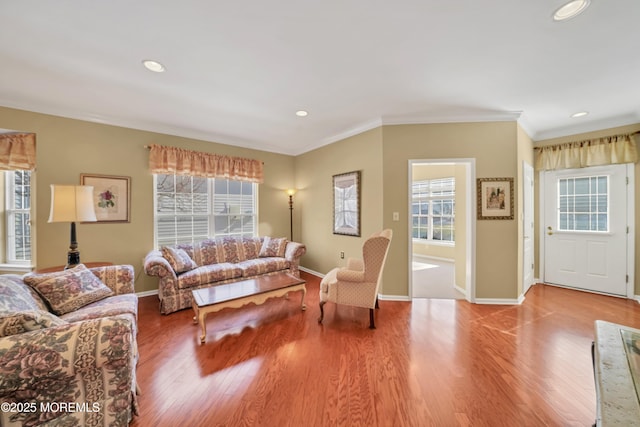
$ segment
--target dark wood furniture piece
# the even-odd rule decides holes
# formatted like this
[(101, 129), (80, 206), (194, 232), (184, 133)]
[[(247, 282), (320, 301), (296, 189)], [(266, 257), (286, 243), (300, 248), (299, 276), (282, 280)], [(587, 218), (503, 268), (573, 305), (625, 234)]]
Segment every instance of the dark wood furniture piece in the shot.
[(287, 296), (289, 292), (302, 291), (301, 310), (307, 310), (304, 301), (306, 294), (305, 281), (288, 273), (279, 273), (266, 276), (261, 276), (251, 279), (193, 290), (192, 295), (192, 306), (195, 314), (193, 323), (199, 323), (201, 328), (200, 342), (204, 343), (206, 339), (206, 315), (227, 308), (238, 308), (250, 303), (258, 305), (263, 304), (268, 298)]

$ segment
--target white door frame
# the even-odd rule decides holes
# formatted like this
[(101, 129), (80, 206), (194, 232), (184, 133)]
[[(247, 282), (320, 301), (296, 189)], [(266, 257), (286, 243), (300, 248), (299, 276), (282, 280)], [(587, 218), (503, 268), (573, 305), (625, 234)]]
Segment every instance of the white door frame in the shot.
[[(527, 246), (526, 248), (528, 228), (529, 227), (531, 232), (528, 238), (530, 238), (532, 263), (534, 262), (535, 255), (535, 241), (534, 243), (535, 232), (533, 224), (527, 225), (528, 219), (533, 223), (535, 213), (534, 190), (534, 173), (533, 166), (523, 160), (523, 211), (522, 215), (523, 239), (523, 288), (522, 293), (526, 294), (534, 281), (534, 269), (533, 265), (527, 265)], [(531, 186), (527, 188), (527, 175), (529, 175), (531, 180)], [(527, 212), (532, 217), (527, 219)], [(527, 281), (528, 277), (531, 277), (531, 281)]]
[[(626, 297), (632, 300), (635, 296), (635, 229), (635, 193), (634, 164), (626, 164), (627, 184), (627, 190), (626, 194), (627, 202), (627, 224), (628, 228), (627, 237), (627, 270), (628, 280), (626, 286)], [(545, 283), (545, 244), (545, 231), (544, 227), (545, 209), (545, 195), (546, 173), (540, 170), (539, 174), (539, 231), (539, 272), (541, 281)]]
[(408, 296), (411, 300), (413, 294), (412, 259), (413, 258), (412, 241), (412, 172), (414, 164), (439, 164), (448, 163), (464, 165), (466, 170), (466, 185), (467, 189), (465, 199), (467, 206), (466, 218), (467, 240), (467, 244), (465, 250), (466, 266), (465, 271), (465, 299), (470, 302), (475, 302), (476, 254), (476, 179), (475, 158), (455, 158), (451, 159), (409, 159), (408, 164), (408, 227), (407, 231), (408, 239), (408, 275), (409, 279)]

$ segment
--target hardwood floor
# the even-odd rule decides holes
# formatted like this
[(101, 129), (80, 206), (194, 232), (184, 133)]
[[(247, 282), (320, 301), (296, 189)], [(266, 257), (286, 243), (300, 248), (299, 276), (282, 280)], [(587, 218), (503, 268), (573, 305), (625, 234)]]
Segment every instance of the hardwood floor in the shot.
[(368, 330), (368, 310), (327, 304), (323, 325), (317, 324), (319, 279), (303, 273), (307, 283), (307, 311), (301, 312), (298, 292), (288, 299), (274, 298), (261, 305), (217, 312), (207, 317), (207, 343), (200, 345), (198, 326), (192, 323), (193, 310), (184, 310), (168, 315), (159, 314), (157, 296), (141, 298), (138, 340), (140, 355), (137, 373), (142, 393), (139, 397), (141, 412), (130, 426), (555, 426), (589, 426), (594, 422), (596, 401), (590, 350), (596, 318), (640, 328), (640, 307), (638, 302), (542, 285), (533, 286), (520, 306), (473, 305), (465, 301), (420, 299), (412, 302), (380, 301), (380, 309), (376, 311), (376, 330)]

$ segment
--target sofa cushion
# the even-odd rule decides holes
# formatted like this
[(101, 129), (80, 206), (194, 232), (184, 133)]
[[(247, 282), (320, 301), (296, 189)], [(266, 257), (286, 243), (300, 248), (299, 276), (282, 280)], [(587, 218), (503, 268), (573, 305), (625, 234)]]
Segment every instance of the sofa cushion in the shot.
[(130, 293), (128, 294), (115, 295), (89, 304), (74, 311), (68, 313), (61, 316), (62, 319), (68, 322), (75, 322), (98, 318), (113, 316), (124, 314), (131, 314), (136, 322), (138, 310), (138, 295)]
[(284, 257), (287, 243), (287, 238), (273, 238), (268, 236), (264, 238), (259, 255), (261, 257)]
[(198, 267), (197, 265), (191, 258), (184, 249), (169, 247), (171, 246), (166, 246), (161, 249), (164, 257), (169, 263), (173, 269), (176, 273), (180, 273), (191, 270)]
[(19, 334), (30, 331), (38, 330), (60, 325), (66, 324), (67, 322), (49, 312), (41, 310), (29, 310), (16, 312), (0, 311), (0, 337), (4, 337)]
[(178, 277), (177, 286), (181, 289), (186, 289), (220, 281), (232, 279), (238, 277), (242, 277), (242, 270), (236, 265), (229, 263), (220, 263), (218, 264), (208, 265), (202, 266), (182, 274)]
[(26, 284), (25, 284), (21, 276), (9, 274), (4, 275), (0, 275), (0, 311), (7, 311), (11, 312), (33, 310), (35, 311), (40, 310), (48, 311), (48, 308), (36, 291)]
[(49, 304), (54, 313), (60, 315), (76, 310), (86, 305), (107, 297), (113, 295), (113, 291), (105, 285), (88, 269), (82, 264), (71, 269), (53, 273), (26, 275), (24, 277), (24, 281), (38, 291), (38, 292)]
[(242, 277), (250, 277), (262, 274), (264, 274), (287, 269), (290, 265), (289, 261), (280, 257), (265, 257), (251, 260), (247, 260), (239, 263), (237, 265), (242, 271)]

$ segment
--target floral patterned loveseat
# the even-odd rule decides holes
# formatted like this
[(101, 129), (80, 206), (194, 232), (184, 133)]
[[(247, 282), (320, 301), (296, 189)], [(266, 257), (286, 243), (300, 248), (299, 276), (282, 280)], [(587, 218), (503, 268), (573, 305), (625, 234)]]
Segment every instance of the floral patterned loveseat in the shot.
[(133, 286), (134, 276), (133, 267), (129, 265), (110, 266), (88, 269), (83, 265), (65, 271), (46, 274), (0, 275), (0, 425), (5, 427), (20, 426), (127, 426), (137, 411), (135, 367), (137, 360), (136, 334), (138, 301)]
[(267, 275), (285, 271), (299, 277), (299, 260), (306, 252), (306, 246), (301, 243), (289, 241), (285, 238), (259, 237), (239, 237), (225, 236), (201, 241), (194, 244), (180, 244), (173, 246), (166, 246), (148, 253), (144, 261), (144, 268), (147, 275), (159, 277), (158, 292), (161, 313), (166, 314), (190, 307), (192, 303), (192, 290), (227, 283), (235, 282), (262, 275)]

